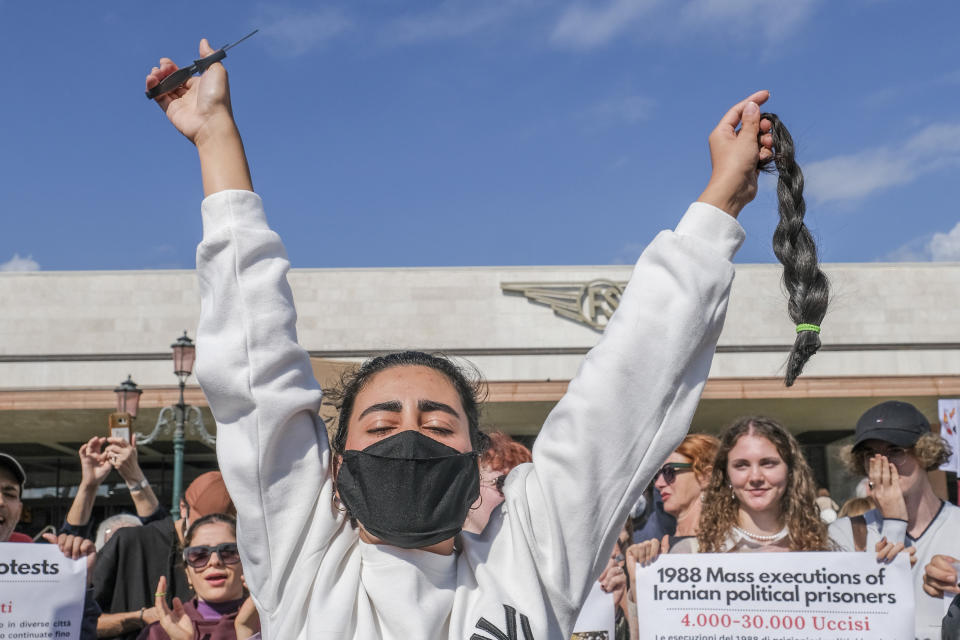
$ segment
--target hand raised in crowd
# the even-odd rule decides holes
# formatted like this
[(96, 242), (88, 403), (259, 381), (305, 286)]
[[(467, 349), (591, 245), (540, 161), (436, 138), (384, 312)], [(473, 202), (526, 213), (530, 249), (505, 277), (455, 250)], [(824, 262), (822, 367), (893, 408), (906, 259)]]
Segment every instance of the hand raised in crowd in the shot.
[(102, 449), (108, 439), (94, 436), (86, 443), (81, 446), (78, 453), (81, 465), (81, 484), (86, 486), (97, 487), (106, 479), (113, 467), (108, 459), (102, 455)]
[(66, 558), (75, 560), (86, 557), (86, 566), (88, 583), (92, 581), (93, 574), (93, 570), (96, 560), (96, 550), (94, 542), (81, 536), (65, 534), (56, 535), (51, 533), (43, 534), (43, 539), (52, 544), (57, 545)]
[(254, 603), (252, 598), (248, 596), (241, 606), (235, 619), (234, 624), (237, 640), (246, 640), (260, 631), (260, 624), (259, 613)]
[(907, 508), (899, 482), (899, 475), (896, 465), (892, 464), (885, 456), (877, 454), (869, 458), (868, 471), (868, 476), (871, 495), (876, 502), (884, 518), (892, 518), (904, 520), (908, 520)]
[[(204, 136), (212, 129), (221, 124), (233, 125), (233, 120), (227, 72), (220, 62), (212, 64), (200, 77), (192, 77), (181, 87), (157, 97), (156, 102), (163, 109), (171, 123), (194, 144), (199, 146)], [(146, 78), (146, 89), (151, 89), (166, 77), (177, 70), (178, 66), (170, 58), (161, 58), (158, 66), (153, 68)], [(202, 58), (214, 53), (207, 40), (202, 38), (199, 45), (199, 53)]]
[(636, 566), (638, 563), (642, 566), (649, 566), (660, 554), (670, 552), (669, 535), (664, 535), (660, 541), (655, 538), (639, 543), (631, 545), (626, 552), (626, 564), (628, 573), (629, 587), (628, 593), (630, 601), (635, 601), (635, 595), (633, 592), (633, 586), (636, 582)]
[[(104, 438), (108, 444), (104, 450), (103, 456), (113, 468), (115, 468), (128, 485), (143, 481), (144, 475), (139, 465), (136, 445), (124, 438)], [(137, 436), (134, 434), (134, 441)]]
[(173, 605), (172, 610), (167, 604), (165, 599), (166, 593), (166, 577), (161, 577), (158, 582), (155, 598), (155, 606), (158, 616), (158, 621), (171, 640), (193, 640), (198, 637), (197, 630), (194, 623), (185, 612), (181, 601), (178, 597), (173, 598)]
[(875, 549), (877, 553), (877, 561), (885, 563), (892, 562), (898, 553), (906, 553), (909, 557), (911, 569), (917, 562), (915, 545), (908, 547), (902, 542), (897, 543), (889, 542), (885, 536), (876, 545)]
[[(759, 106), (769, 98), (769, 91), (763, 90), (753, 94), (730, 109), (709, 136), (709, 141), (712, 169), (711, 177), (706, 188), (697, 200), (716, 206), (736, 218), (745, 205), (752, 201), (757, 194), (758, 165), (772, 157), (772, 136), (768, 132), (772, 125), (768, 120), (761, 121)], [(761, 130), (765, 134), (757, 141)]]
[(923, 588), (926, 593), (933, 597), (941, 598), (946, 593), (960, 593), (960, 587), (958, 587), (958, 575), (954, 565), (958, 560), (948, 555), (938, 554), (933, 556), (930, 563), (924, 567)]

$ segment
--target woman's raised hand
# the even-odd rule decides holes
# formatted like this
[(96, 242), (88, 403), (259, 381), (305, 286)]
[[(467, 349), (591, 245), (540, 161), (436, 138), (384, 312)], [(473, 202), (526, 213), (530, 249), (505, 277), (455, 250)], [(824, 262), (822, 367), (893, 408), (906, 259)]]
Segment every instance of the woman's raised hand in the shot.
[(155, 605), (159, 618), (159, 623), (171, 640), (194, 640), (198, 637), (197, 630), (193, 622), (186, 614), (179, 598), (175, 597), (173, 601), (173, 608), (168, 607), (165, 600), (166, 592), (166, 577), (160, 577), (155, 595)]
[[(772, 124), (766, 120), (761, 122), (759, 106), (769, 98), (769, 91), (763, 90), (753, 94), (730, 109), (709, 136), (712, 171), (710, 181), (698, 200), (715, 206), (735, 217), (757, 195), (758, 164), (772, 157), (772, 137), (768, 132)], [(765, 134), (758, 140), (761, 130)]]
[[(228, 80), (226, 70), (220, 62), (212, 64), (200, 77), (192, 77), (181, 87), (157, 97), (156, 102), (163, 109), (171, 123), (194, 144), (199, 146), (203, 137), (217, 127), (223, 126), (234, 127)], [(163, 79), (178, 69), (177, 65), (169, 58), (161, 58), (158, 66), (153, 68), (146, 78), (146, 86), (148, 90), (157, 85)], [(199, 46), (199, 53), (201, 58), (215, 53), (206, 39), (201, 39)]]

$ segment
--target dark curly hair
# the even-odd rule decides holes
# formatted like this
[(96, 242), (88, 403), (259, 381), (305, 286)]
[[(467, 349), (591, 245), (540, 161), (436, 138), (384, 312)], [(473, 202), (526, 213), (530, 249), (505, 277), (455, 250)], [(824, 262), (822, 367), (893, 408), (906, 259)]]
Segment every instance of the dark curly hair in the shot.
[[(777, 186), (779, 221), (773, 237), (773, 251), (783, 267), (783, 284), (789, 296), (788, 312), (795, 325), (820, 325), (826, 313), (829, 300), (829, 281), (819, 267), (816, 244), (804, 222), (806, 206), (803, 196), (804, 177), (795, 159), (795, 149), (792, 137), (777, 115), (766, 112), (760, 116), (772, 124), (770, 132), (773, 140), (774, 156), (759, 168), (772, 173), (771, 161), (778, 175)], [(821, 343), (818, 330), (798, 330), (786, 367), (785, 383), (789, 388), (801, 373), (806, 362), (819, 350)]]
[(325, 400), (333, 404), (339, 411), (336, 428), (331, 441), (331, 448), (334, 454), (341, 454), (345, 449), (349, 422), (357, 395), (376, 374), (391, 368), (403, 366), (420, 366), (430, 368), (444, 375), (456, 390), (467, 419), (471, 443), (474, 450), (482, 453), (487, 447), (488, 436), (480, 430), (481, 405), (485, 395), (486, 387), (476, 367), (458, 365), (446, 356), (416, 351), (404, 351), (371, 358), (357, 368), (343, 373), (338, 387), (325, 392)]

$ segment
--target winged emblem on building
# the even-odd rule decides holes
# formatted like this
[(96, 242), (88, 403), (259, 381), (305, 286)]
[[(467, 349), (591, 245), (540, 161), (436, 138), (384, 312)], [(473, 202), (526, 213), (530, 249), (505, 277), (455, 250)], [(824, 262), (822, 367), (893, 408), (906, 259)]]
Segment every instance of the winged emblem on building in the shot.
[(501, 290), (507, 293), (520, 293), (533, 302), (551, 307), (556, 315), (587, 326), (598, 331), (602, 331), (618, 306), (626, 283), (619, 283), (602, 279), (584, 283), (501, 283)]

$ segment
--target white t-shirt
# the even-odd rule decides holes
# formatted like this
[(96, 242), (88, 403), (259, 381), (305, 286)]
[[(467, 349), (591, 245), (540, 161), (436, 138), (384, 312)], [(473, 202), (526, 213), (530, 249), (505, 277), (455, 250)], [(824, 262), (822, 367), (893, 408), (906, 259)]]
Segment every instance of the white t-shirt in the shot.
[[(912, 571), (914, 582), (916, 629), (916, 639), (921, 640), (940, 640), (941, 621), (945, 613), (943, 599), (931, 597), (923, 591), (923, 580), (924, 570), (934, 555), (943, 554), (960, 559), (960, 508), (943, 501), (939, 511), (923, 533), (915, 539), (906, 534), (907, 522), (896, 519), (882, 519), (879, 510), (875, 509), (864, 514), (867, 524), (867, 540), (866, 551), (872, 553), (877, 542), (884, 537), (894, 543), (903, 542), (908, 546), (915, 546), (917, 561)], [(842, 551), (855, 551), (850, 518), (841, 518), (829, 526), (830, 536)]]

